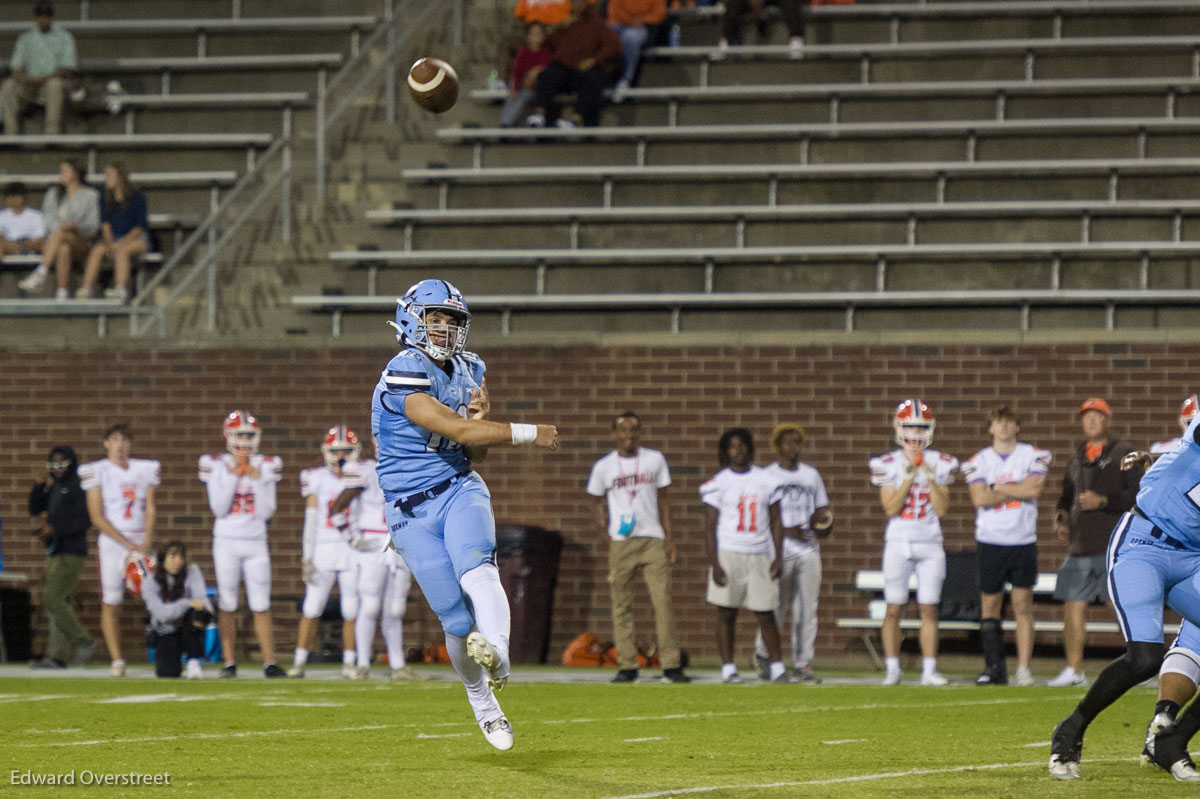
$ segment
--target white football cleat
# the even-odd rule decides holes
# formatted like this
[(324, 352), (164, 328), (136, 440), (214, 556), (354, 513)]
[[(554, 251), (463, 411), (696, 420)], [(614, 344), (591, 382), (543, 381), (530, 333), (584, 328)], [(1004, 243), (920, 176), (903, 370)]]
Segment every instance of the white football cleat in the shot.
[(200, 660), (196, 659), (189, 659), (186, 668), (186, 679), (194, 680), (202, 678), (202, 669)]
[(1049, 772), (1052, 777), (1059, 780), (1075, 780), (1080, 779), (1080, 765), (1078, 761), (1061, 760), (1059, 755), (1052, 755), (1049, 762)]
[(305, 665), (301, 664), (295, 664), (289, 668), (286, 674), (288, 678), (304, 678), (305, 674)]
[(358, 667), (353, 670), (353, 673), (351, 679), (358, 681), (365, 681), (369, 679), (370, 670), (369, 667)]
[(1160, 713), (1155, 715), (1148, 726), (1144, 747), (1140, 757), (1141, 765), (1146, 766), (1158, 765), (1153, 762), (1154, 745), (1154, 739), (1157, 733), (1169, 726), (1173, 721), (1166, 713)]
[(124, 677), (126, 674), (126, 661), (122, 659), (117, 659), (112, 661), (110, 668), (110, 675), (114, 677)]
[(1019, 667), (1016, 672), (1014, 681), (1014, 685), (1021, 687), (1034, 686), (1034, 679), (1029, 668), (1025, 667)]
[(499, 655), (490, 642), (478, 632), (471, 632), (467, 638), (467, 652), (469, 657), (488, 672), (487, 683), (494, 692), (502, 691), (507, 682), (508, 675), (498, 676), (493, 672), (501, 663)]
[(1048, 687), (1083, 687), (1089, 683), (1082, 672), (1076, 672), (1072, 667), (1065, 667), (1058, 676), (1047, 683)]
[(932, 671), (922, 675), (920, 685), (936, 687), (944, 686), (948, 684), (948, 680), (938, 672)]
[(510, 750), (514, 744), (514, 736), (512, 727), (504, 715), (490, 721), (480, 723), (480, 727), (487, 741), (498, 750), (505, 751)]
[(357, 670), (355, 665), (350, 663), (343, 663), (341, 671), (341, 674), (344, 679), (355, 679), (356, 672)]
[(887, 673), (881, 683), (884, 686), (892, 686), (899, 685), (901, 681), (901, 672), (890, 672), (892, 673)]
[(405, 665), (404, 667), (392, 669), (390, 675), (391, 681), (423, 681), (428, 679), (425, 675), (419, 674), (412, 670), (411, 666)]

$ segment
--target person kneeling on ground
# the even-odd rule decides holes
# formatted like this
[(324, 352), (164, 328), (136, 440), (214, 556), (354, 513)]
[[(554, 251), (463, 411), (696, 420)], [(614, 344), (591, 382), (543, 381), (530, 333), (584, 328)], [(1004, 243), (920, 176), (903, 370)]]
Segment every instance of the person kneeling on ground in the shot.
[(187, 563), (187, 552), (183, 543), (176, 540), (167, 543), (158, 558), (158, 567), (142, 584), (143, 598), (151, 618), (151, 630), (156, 650), (155, 671), (157, 677), (179, 677), (181, 673), (181, 656), (187, 653), (187, 679), (198, 679), (201, 675), (201, 662), (204, 652), (205, 628), (213, 616), (211, 604), (207, 598), (205, 582), (199, 566)]

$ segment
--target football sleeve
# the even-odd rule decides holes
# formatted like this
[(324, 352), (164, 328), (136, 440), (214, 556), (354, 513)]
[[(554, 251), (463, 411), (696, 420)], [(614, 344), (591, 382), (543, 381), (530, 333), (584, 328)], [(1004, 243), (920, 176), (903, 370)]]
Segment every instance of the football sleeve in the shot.
[(981, 467), (980, 456), (978, 453), (963, 464), (962, 465), (962, 473), (965, 481), (968, 485), (976, 483), (986, 482), (987, 478), (982, 472)]
[(882, 457), (874, 457), (869, 460), (870, 476), (871, 485), (877, 487), (882, 487), (893, 483), (891, 465), (889, 459)]
[(952, 456), (942, 453), (938, 461), (935, 473), (935, 478), (938, 484), (943, 485), (948, 485), (953, 484), (955, 479), (954, 474), (959, 468), (959, 463), (957, 459)]
[(1053, 457), (1050, 451), (1042, 449), (1035, 449), (1033, 461), (1029, 470), (1029, 475), (1047, 475), (1049, 471), (1049, 467)]
[(81, 486), (85, 492), (100, 486), (100, 482), (99, 477), (96, 471), (96, 465), (94, 462), (81, 465), (78, 469), (78, 475), (81, 482)]
[(220, 457), (213, 457), (207, 454), (200, 457), (199, 462), (199, 479), (205, 483), (210, 510), (217, 518), (222, 518), (230, 514), (237, 483), (237, 477), (231, 474)]

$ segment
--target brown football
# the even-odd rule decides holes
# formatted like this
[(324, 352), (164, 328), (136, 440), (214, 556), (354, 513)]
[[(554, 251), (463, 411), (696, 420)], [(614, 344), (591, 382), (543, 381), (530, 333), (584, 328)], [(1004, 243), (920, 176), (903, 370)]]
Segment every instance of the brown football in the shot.
[(410, 69), (407, 80), (410, 93), (414, 101), (423, 108), (434, 113), (442, 113), (452, 108), (457, 99), (459, 87), (458, 77), (452, 66), (438, 58), (426, 57), (416, 61)]

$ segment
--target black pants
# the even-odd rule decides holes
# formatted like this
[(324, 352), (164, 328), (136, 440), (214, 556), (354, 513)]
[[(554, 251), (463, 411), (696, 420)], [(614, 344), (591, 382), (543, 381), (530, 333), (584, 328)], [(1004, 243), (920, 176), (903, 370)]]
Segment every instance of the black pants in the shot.
[(157, 677), (181, 677), (181, 660), (185, 652), (189, 659), (202, 659), (204, 655), (205, 635), (205, 628), (194, 623), (193, 611), (188, 611), (180, 626), (173, 634), (156, 634), (155, 639), (155, 672)]
[[(723, 37), (733, 46), (741, 43), (741, 26), (751, 18), (751, 7), (750, 0), (725, 0), (725, 14), (723, 22)], [(802, 6), (805, 0), (764, 0), (769, 4), (774, 4), (778, 6), (789, 32), (789, 37), (803, 37)], [(760, 31), (764, 28), (760, 22)]]
[(561, 114), (562, 108), (555, 98), (562, 93), (573, 92), (576, 96), (575, 108), (585, 126), (597, 126), (603, 99), (602, 92), (609, 75), (606, 70), (598, 66), (585, 71), (570, 68), (558, 61), (553, 61), (539, 75), (535, 84), (536, 105), (543, 110), (548, 125), (552, 125)]

